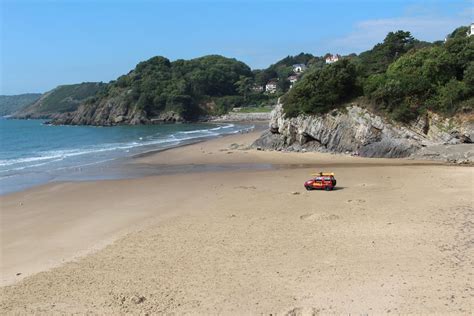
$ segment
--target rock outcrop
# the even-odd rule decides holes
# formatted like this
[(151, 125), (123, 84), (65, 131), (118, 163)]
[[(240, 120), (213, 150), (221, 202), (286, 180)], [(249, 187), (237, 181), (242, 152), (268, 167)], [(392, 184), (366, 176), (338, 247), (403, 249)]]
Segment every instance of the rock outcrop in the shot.
[(282, 104), (278, 104), (272, 112), (268, 129), (252, 146), (265, 149), (299, 151), (303, 150), (348, 153), (355, 153), (361, 156), (370, 157), (408, 157), (424, 147), (445, 144), (451, 144), (470, 143), (473, 136), (473, 122), (459, 123), (454, 120), (444, 119), (432, 112), (410, 125), (403, 125), (392, 122), (378, 115), (373, 114), (357, 103), (351, 103), (341, 109), (332, 111), (323, 115), (302, 115), (292, 118), (287, 118), (283, 111)]
[(137, 109), (129, 107), (122, 97), (104, 99), (97, 105), (93, 105), (85, 103), (81, 104), (75, 112), (65, 113), (61, 115), (54, 117), (53, 123), (59, 125), (59, 124), (76, 125), (86, 125), (109, 126), (123, 124), (127, 124), (136, 125), (149, 123), (149, 120), (144, 112)]
[(58, 125), (88, 125), (103, 126), (126, 125), (156, 124), (161, 123), (172, 123), (183, 122), (184, 120), (178, 113), (171, 111), (166, 111), (161, 113), (155, 117), (151, 117), (144, 111), (135, 106), (128, 104), (121, 94), (119, 96), (103, 99), (97, 104), (91, 104), (85, 103), (81, 104), (75, 112), (66, 113), (53, 117), (53, 124)]

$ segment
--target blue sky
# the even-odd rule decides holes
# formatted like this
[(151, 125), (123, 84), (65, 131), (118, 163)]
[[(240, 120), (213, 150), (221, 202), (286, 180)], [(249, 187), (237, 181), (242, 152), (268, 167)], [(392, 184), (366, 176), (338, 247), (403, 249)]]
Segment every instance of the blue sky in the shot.
[(466, 25), (474, 21), (473, 2), (464, 0), (424, 1), (367, 0), (363, 1), (337, 0), (314, 1), (304, 0), (220, 0), (197, 1), (185, 0), (170, 1), (54, 0), (0, 0), (0, 30), (1, 34), (0, 51), (0, 94), (16, 94), (30, 92), (44, 92), (58, 85), (90, 81), (110, 81), (132, 69), (138, 62), (156, 55), (162, 55), (174, 60), (180, 58), (193, 58), (208, 54), (219, 54), (244, 61), (253, 68), (264, 68), (285, 56), (306, 52), (321, 56), (328, 52), (345, 54), (367, 50), (383, 39), (387, 32), (400, 29), (411, 31), (416, 38), (431, 41), (441, 39), (457, 26)]

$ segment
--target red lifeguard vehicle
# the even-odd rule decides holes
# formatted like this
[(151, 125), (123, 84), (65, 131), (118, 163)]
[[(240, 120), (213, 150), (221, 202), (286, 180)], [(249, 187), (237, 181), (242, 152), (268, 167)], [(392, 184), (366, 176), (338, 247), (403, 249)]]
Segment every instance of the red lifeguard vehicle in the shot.
[(334, 173), (328, 173), (320, 172), (312, 175), (316, 177), (314, 178), (309, 180), (304, 183), (306, 190), (320, 189), (324, 190), (329, 191), (334, 189), (336, 185), (336, 180), (334, 176)]

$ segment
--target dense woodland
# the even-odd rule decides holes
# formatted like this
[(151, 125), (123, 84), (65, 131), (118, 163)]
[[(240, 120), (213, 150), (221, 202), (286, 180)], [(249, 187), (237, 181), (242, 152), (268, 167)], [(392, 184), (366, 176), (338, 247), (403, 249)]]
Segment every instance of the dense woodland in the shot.
[(293, 116), (304, 113), (309, 114), (324, 113), (356, 97), (364, 97), (370, 101), (375, 110), (386, 112), (398, 121), (409, 122), (428, 110), (451, 115), (459, 111), (472, 111), (474, 107), (474, 36), (467, 36), (468, 27), (460, 27), (448, 36), (446, 40), (433, 43), (422, 42), (413, 38), (409, 32), (399, 31), (389, 33), (382, 43), (378, 44), (371, 49), (358, 55), (347, 56), (336, 63), (322, 67), (312, 67), (302, 79), (284, 97), (284, 107), (287, 114)]
[(140, 63), (129, 73), (120, 77), (115, 81), (110, 83), (106, 89), (87, 102), (92, 105), (106, 98), (124, 98), (123, 102), (146, 112), (149, 117), (156, 116), (165, 111), (174, 111), (187, 120), (191, 120), (202, 114), (211, 112), (222, 113), (235, 104), (242, 104), (245, 93), (239, 87), (239, 82), (252, 77), (252, 71), (247, 65), (236, 60), (214, 55), (188, 60), (177, 60), (173, 62), (164, 57), (155, 57)]

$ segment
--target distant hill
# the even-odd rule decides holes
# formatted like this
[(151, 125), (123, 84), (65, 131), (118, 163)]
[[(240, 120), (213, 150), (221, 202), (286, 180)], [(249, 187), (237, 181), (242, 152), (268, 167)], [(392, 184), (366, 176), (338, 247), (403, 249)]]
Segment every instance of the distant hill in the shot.
[(198, 119), (202, 115), (216, 111), (225, 104), (232, 104), (234, 99), (241, 99), (240, 87), (247, 84), (247, 79), (253, 78), (251, 69), (245, 64), (237, 60), (216, 55), (211, 55), (189, 60), (177, 60), (172, 62), (165, 57), (157, 56), (138, 64), (133, 70), (110, 83), (94, 97), (82, 103), (78, 110), (73, 113), (62, 115), (54, 121), (55, 124), (94, 125), (141, 124), (164, 122), (193, 121)]
[(56, 115), (77, 110), (78, 106), (84, 101), (93, 96), (107, 85), (103, 83), (90, 82), (80, 83), (81, 84), (63, 85), (59, 86), (52, 90), (44, 94), (38, 99), (28, 106), (21, 109), (13, 115), (16, 118), (50, 118)]
[(27, 93), (29, 94), (11, 95), (0, 95), (0, 116), (10, 115), (35, 102), (41, 97), (41, 93)]

